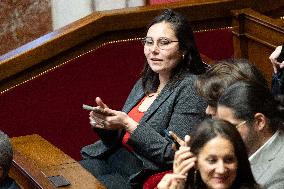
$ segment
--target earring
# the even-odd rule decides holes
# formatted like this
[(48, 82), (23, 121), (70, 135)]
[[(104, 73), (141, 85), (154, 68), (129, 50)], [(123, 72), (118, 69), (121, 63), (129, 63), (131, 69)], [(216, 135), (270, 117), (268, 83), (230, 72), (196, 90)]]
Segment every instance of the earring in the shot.
[(185, 56), (186, 55), (182, 54), (182, 58), (184, 61)]
[(193, 185), (194, 185), (196, 189), (198, 185), (197, 180), (197, 170), (195, 170), (194, 173)]

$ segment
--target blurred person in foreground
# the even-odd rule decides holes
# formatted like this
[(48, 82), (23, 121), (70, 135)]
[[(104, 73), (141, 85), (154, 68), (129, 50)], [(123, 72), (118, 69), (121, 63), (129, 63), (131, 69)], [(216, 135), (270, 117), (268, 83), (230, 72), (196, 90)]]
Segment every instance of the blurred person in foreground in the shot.
[[(255, 189), (259, 188), (252, 174), (245, 145), (243, 142), (241, 137), (235, 126), (226, 121), (215, 119), (207, 119), (200, 124), (196, 133), (193, 134), (189, 144), (190, 147), (183, 146), (177, 151), (176, 156), (181, 156), (175, 159), (174, 163), (179, 163), (179, 167), (178, 173), (166, 174), (157, 186), (158, 189)], [(181, 159), (182, 155), (185, 159)]]
[(8, 172), (9, 174), (9, 170), (12, 164), (13, 157), (13, 153), (12, 146), (10, 142), (9, 138), (4, 132), (0, 131), (0, 189), (21, 189), (13, 179), (9, 177)]

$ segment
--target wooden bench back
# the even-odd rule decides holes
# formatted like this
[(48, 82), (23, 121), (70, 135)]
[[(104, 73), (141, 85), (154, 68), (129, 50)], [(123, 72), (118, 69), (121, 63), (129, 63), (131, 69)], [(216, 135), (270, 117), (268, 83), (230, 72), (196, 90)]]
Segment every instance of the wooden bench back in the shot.
[(11, 169), (10, 174), (23, 189), (52, 189), (56, 188), (48, 179), (47, 177), (60, 175), (67, 179), (71, 184), (64, 188), (76, 189), (80, 188), (89, 189), (104, 189), (105, 187), (94, 177), (88, 172), (77, 162), (69, 156), (59, 149), (40, 136), (36, 134), (30, 135), (12, 138), (12, 142), (14, 153), (13, 164)]

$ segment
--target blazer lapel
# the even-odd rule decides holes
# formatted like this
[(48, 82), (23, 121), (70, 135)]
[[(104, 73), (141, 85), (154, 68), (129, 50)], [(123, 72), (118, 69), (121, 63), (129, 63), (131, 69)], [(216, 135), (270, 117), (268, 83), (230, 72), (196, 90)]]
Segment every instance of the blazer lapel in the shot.
[(256, 180), (259, 180), (268, 171), (270, 166), (271, 166), (271, 162), (277, 155), (277, 153), (281, 150), (284, 140), (283, 142), (283, 137), (281, 137), (281, 132), (279, 133), (277, 133), (277, 135), (273, 142), (268, 146), (267, 146), (258, 153), (255, 158), (251, 160), (251, 166), (255, 176)]
[(144, 90), (139, 90), (138, 92), (137, 90), (136, 96), (135, 94), (131, 100), (129, 100), (128, 105), (127, 103), (123, 109), (124, 112), (129, 113), (134, 106), (142, 99), (145, 95), (143, 91)]
[[(181, 81), (181, 80), (177, 81), (175, 83), (167, 84), (158, 96), (153, 103), (145, 113), (141, 120), (141, 121), (145, 121), (149, 119), (154, 112), (160, 107), (162, 103), (164, 103), (167, 99), (174, 91), (176, 87), (177, 86), (178, 86)], [(141, 86), (135, 93), (135, 94), (131, 96), (131, 97), (125, 105), (123, 109), (123, 111), (127, 113), (131, 111), (131, 110), (145, 95), (145, 94)]]

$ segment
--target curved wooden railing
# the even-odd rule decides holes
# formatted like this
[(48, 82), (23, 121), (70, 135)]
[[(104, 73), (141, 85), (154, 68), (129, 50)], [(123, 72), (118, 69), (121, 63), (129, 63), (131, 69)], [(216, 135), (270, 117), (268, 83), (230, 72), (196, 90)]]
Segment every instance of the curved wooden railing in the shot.
[(270, 61), (268, 58), (275, 48), (275, 47), (283, 44), (284, 40), (284, 20), (280, 19), (275, 19), (262, 14), (249, 8), (245, 9), (232, 11), (233, 16), (232, 26), (233, 24), (234, 57), (238, 57), (247, 58), (251, 62), (257, 65), (257, 66), (264, 74), (267, 80), (267, 81), (271, 81), (271, 78), (273, 71)]
[(124, 9), (100, 12), (96, 12), (86, 17), (67, 26), (43, 36), (0, 57), (0, 92), (24, 80), (28, 77), (32, 77), (51, 67), (52, 67), (85, 52), (89, 49), (99, 45), (107, 41), (139, 37), (143, 36), (146, 24), (163, 9), (167, 8), (171, 8), (185, 14), (191, 20), (195, 30), (230, 26), (231, 22), (230, 10), (235, 9), (239, 9), (245, 7), (252, 7), (262, 12), (269, 11), (284, 4), (284, 3), (278, 0), (269, 1), (269, 3), (265, 0), (202, 0), (180, 3), (174, 3), (166, 5), (159, 5)]

